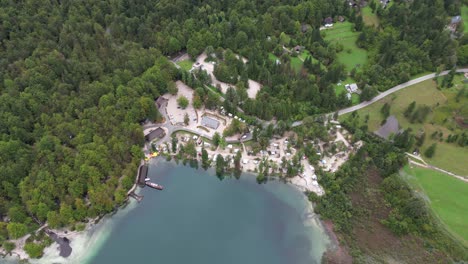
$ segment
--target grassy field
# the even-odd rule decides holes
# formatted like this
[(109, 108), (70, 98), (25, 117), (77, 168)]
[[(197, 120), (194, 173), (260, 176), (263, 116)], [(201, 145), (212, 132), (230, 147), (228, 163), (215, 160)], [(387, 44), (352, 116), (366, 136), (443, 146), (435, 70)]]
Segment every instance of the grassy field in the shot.
[[(314, 58), (308, 50), (304, 50), (298, 55), (298, 59), (299, 57), (303, 62), (307, 57), (311, 57), (313, 63), (317, 63), (319, 61), (315, 58)], [(321, 66), (322, 68), (326, 68), (325, 67), (322, 63)]]
[(312, 58), (312, 62), (316, 63), (318, 61), (314, 58), (313, 58), (308, 50), (305, 50), (301, 52), (298, 56), (300, 59), (304, 61), (306, 58), (310, 56)]
[(414, 188), (419, 193), (423, 194), (434, 212), (447, 227), (450, 232), (456, 237), (463, 241), (465, 245), (468, 245), (468, 183), (462, 181), (451, 176), (432, 170), (408, 165), (402, 170), (401, 174)]
[(297, 72), (299, 72), (301, 70), (303, 63), (303, 62), (300, 58), (296, 57), (291, 57), (291, 67)]
[(463, 5), (461, 9), (461, 14), (464, 25), (464, 32), (465, 34), (468, 33), (468, 6), (464, 5)]
[(268, 55), (269, 59), (273, 62), (274, 62), (278, 59), (279, 59), (277, 56), (270, 52)]
[(372, 13), (372, 9), (368, 5), (361, 10), (363, 18), (364, 23), (369, 26), (379, 27), (379, 20), (376, 14)]
[[(291, 67), (297, 72), (299, 72), (301, 70), (303, 63), (303, 61), (298, 57), (290, 57), (290, 59)], [(272, 53), (269, 53), (268, 55), (270, 60), (273, 62), (280, 59), (277, 56)]]
[(335, 23), (333, 28), (327, 29), (322, 31), (325, 35), (325, 40), (326, 40), (332, 43), (339, 43), (344, 46), (344, 50), (338, 53), (338, 60), (346, 66), (346, 71), (351, 71), (355, 67), (360, 65), (364, 65), (367, 61), (368, 57), (367, 51), (363, 49), (357, 47), (356, 42), (359, 32), (355, 32), (353, 29), (353, 24), (349, 22), (344, 22), (342, 23)]
[[(426, 138), (420, 152), (423, 153), (432, 143), (437, 143), (435, 155), (431, 158), (424, 157), (425, 161), (433, 165), (447, 170), (460, 175), (468, 175), (468, 151), (454, 143), (431, 139), (431, 134), (437, 131), (442, 133), (445, 140), (449, 134), (459, 134), (467, 129), (461, 128), (454, 119), (454, 115), (460, 115), (468, 117), (468, 98), (464, 97), (457, 103), (455, 97), (459, 90), (463, 87), (461, 75), (457, 75), (454, 82), (456, 85), (449, 89), (437, 90), (435, 81), (431, 80), (420, 83), (399, 91), (369, 106), (358, 111), (359, 115), (359, 122), (363, 125), (368, 114), (368, 119), (367, 124), (369, 131), (376, 131), (380, 126), (383, 119), (380, 110), (385, 103), (391, 104), (390, 114), (395, 115), (399, 122), (401, 128), (412, 128), (413, 132), (417, 132), (421, 130), (425, 130)], [(428, 115), (424, 123), (411, 123), (403, 114), (406, 108), (412, 101), (416, 101), (417, 106), (424, 104), (431, 107), (432, 111)], [(351, 114), (340, 116), (341, 121), (348, 118)]]
[(182, 60), (184, 61), (180, 61), (176, 63), (183, 69), (187, 71), (189, 71), (191, 69), (194, 62), (190, 60)]
[[(290, 57), (290, 59), (291, 67), (297, 72), (299, 72), (301, 70), (303, 63), (303, 61), (299, 58), (302, 56), (297, 56), (299, 57)], [(269, 53), (269, 59), (273, 62), (274, 62), (278, 59), (280, 59), (277, 56), (272, 53)]]

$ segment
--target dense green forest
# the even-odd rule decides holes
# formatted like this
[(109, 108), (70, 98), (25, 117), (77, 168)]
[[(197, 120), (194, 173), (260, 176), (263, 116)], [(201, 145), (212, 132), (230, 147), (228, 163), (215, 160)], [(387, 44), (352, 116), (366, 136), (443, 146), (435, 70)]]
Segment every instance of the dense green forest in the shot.
[[(176, 79), (194, 79), (178, 71), (166, 57), (185, 50), (194, 57), (210, 46), (213, 50), (228, 49), (249, 59), (248, 64), (234, 67), (230, 63), (224, 70), (227, 76), (235, 76), (240, 84), (249, 78), (260, 81), (264, 87), (255, 99), (240, 99), (237, 91), (232, 91), (225, 107), (241, 106), (248, 114), (266, 119), (290, 120), (333, 110), (350, 104), (344, 96), (337, 97), (331, 85), (348, 75), (335, 56), (342, 47), (325, 42), (319, 30), (325, 17), (345, 16), (362, 30), (358, 44), (370, 51), (370, 64), (351, 72), (369, 92), (383, 90), (420, 72), (452, 67), (456, 62), (455, 51), (456, 43), (444, 29), (453, 0), (437, 1), (427, 0), (399, 1), (379, 14), (383, 22), (380, 29), (363, 27), (358, 9), (350, 8), (345, 0), (221, 1), (152, 0), (72, 1), (5, 1), (0, 1), (0, 121), (0, 220), (0, 241), (18, 238), (46, 222), (52, 227), (70, 226), (110, 211), (123, 202), (134, 178), (144, 140), (140, 122), (146, 119), (158, 120), (161, 116), (154, 107), (154, 99), (169, 90)], [(271, 63), (268, 58), (269, 51), (281, 56), (282, 45), (304, 45), (318, 63), (308, 59), (301, 71), (294, 71), (286, 56), (280, 57), (282, 64)], [(201, 96), (208, 107), (216, 107), (219, 102), (208, 94)], [(203, 84), (197, 79), (198, 87)]]
[[(1, 224), (0, 241), (20, 237), (47, 221), (50, 227), (67, 226), (111, 211), (125, 200), (127, 190), (132, 186), (144, 139), (139, 121), (149, 118), (154, 120), (160, 117), (154, 106), (154, 98), (167, 91), (167, 85), (178, 75), (175, 67), (162, 56), (161, 51), (153, 47), (145, 47), (138, 38), (136, 33), (123, 35), (117, 32), (115, 25), (130, 25), (131, 15), (124, 14), (128, 9), (123, 3), (116, 5), (109, 3), (100, 5), (92, 1), (84, 2), (65, 1), (59, 2), (15, 1), (2, 1), (0, 12), (2, 24), (0, 31), (1, 44), (0, 51), (0, 215), (9, 224)], [(117, 22), (118, 17), (125, 18), (126, 22)]]

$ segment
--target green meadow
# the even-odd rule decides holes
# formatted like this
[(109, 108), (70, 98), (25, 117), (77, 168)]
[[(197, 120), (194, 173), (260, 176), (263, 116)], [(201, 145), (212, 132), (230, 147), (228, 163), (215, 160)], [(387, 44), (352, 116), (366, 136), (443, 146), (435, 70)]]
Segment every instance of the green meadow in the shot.
[(338, 43), (342, 45), (344, 49), (338, 55), (338, 60), (346, 66), (346, 70), (350, 71), (354, 68), (364, 65), (368, 59), (368, 55), (366, 50), (360, 48), (356, 45), (356, 41), (358, 37), (359, 32), (354, 31), (354, 25), (348, 21), (341, 23), (339, 22), (334, 24), (332, 28), (323, 30), (322, 31), (325, 36), (324, 39), (332, 43)]
[(189, 71), (191, 69), (194, 62), (190, 60), (183, 60), (176, 63), (183, 69), (187, 71)]
[(468, 245), (468, 183), (450, 176), (446, 174), (433, 170), (410, 165), (406, 165), (402, 170), (401, 175), (413, 186), (414, 190), (422, 195), (426, 200), (435, 214), (442, 222), (452, 234), (460, 240), (466, 245)]
[(375, 13), (372, 13), (372, 9), (368, 5), (361, 10), (363, 18), (364, 23), (369, 26), (379, 27), (379, 19)]
[(461, 14), (464, 25), (464, 32), (465, 34), (468, 33), (468, 7), (467, 5), (463, 5), (461, 9)]

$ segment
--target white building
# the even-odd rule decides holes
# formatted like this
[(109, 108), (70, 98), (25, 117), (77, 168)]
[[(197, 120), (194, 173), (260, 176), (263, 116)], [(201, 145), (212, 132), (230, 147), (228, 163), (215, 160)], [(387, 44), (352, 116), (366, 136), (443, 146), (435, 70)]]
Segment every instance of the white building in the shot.
[(350, 93), (356, 93), (358, 91), (358, 87), (356, 83), (351, 83), (353, 84), (346, 84), (345, 86), (346, 90)]

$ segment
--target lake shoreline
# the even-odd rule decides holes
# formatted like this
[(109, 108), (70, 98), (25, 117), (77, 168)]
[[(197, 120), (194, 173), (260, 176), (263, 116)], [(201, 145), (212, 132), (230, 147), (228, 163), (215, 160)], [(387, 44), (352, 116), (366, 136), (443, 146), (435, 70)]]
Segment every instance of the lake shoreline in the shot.
[[(298, 259), (304, 259), (305, 253), (309, 251), (314, 263), (318, 263), (329, 242), (318, 216), (313, 213), (312, 205), (304, 194), (289, 184), (276, 180), (269, 181), (265, 184), (257, 184), (253, 173), (243, 173), (240, 178), (229, 176), (218, 178), (212, 168), (204, 170), (186, 162), (186, 166), (182, 166), (183, 162), (167, 161), (161, 157), (150, 161), (148, 178), (166, 188), (162, 192), (148, 188), (139, 189), (139, 195), (145, 196), (140, 206), (120, 223), (119, 232), (113, 232), (110, 240), (95, 259), (96, 263), (106, 263), (113, 260), (117, 263), (128, 259), (124, 256), (115, 255), (123, 246), (126, 239), (134, 240), (143, 237), (138, 246), (131, 244), (128, 249), (135, 253), (155, 247), (161, 250), (159, 258), (168, 263), (178, 263), (187, 256), (192, 256), (194, 260), (206, 258), (219, 260), (233, 253), (230, 243), (241, 245), (230, 239), (242, 237), (245, 242), (237, 249), (248, 255), (252, 247), (246, 245), (255, 241), (266, 241), (257, 252), (275, 250), (274, 255), (268, 253), (259, 255), (261, 260), (279, 254), (281, 259), (292, 253), (291, 263), (304, 263)], [(190, 245), (187, 252), (181, 256), (170, 250), (172, 244), (181, 239)], [(168, 227), (156, 233), (162, 238), (152, 239), (152, 231), (145, 231), (144, 226), (153, 226), (152, 230), (161, 226)], [(204, 254), (204, 249), (218, 248), (216, 255)], [(195, 237), (200, 239), (200, 244), (196, 245), (190, 242)], [(201, 214), (207, 217), (206, 221), (199, 218), (196, 214)], [(260, 236), (254, 235), (257, 231), (264, 234)], [(258, 219), (254, 223), (247, 219)], [(266, 213), (271, 215), (262, 220)], [(277, 259), (270, 263), (278, 263)], [(298, 240), (305, 242), (297, 244)], [(253, 212), (252, 205), (256, 208)]]
[[(127, 200), (124, 205), (117, 208), (112, 212), (101, 217), (90, 220), (83, 231), (71, 231), (64, 229), (57, 230), (55, 229), (50, 229), (59, 237), (67, 239), (71, 250), (70, 258), (62, 257), (59, 255), (62, 253), (58, 244), (54, 242), (44, 250), (44, 256), (40, 259), (29, 259), (23, 249), (23, 255), (18, 255), (18, 260), (23, 259), (27, 259), (33, 263), (41, 264), (46, 263), (51, 259), (60, 263), (76, 263), (71, 260), (78, 256), (82, 258), (87, 258), (86, 255), (90, 256), (96, 252), (91, 252), (84, 246), (93, 235), (101, 230), (105, 229), (108, 222), (113, 220), (116, 214), (121, 214), (130, 204), (139, 205), (136, 201)], [(287, 181), (282, 178), (277, 178), (272, 181), (279, 181), (292, 187), (302, 194), (307, 204), (307, 214), (312, 215), (313, 220), (322, 226), (323, 230), (326, 227), (320, 216), (314, 213), (313, 209), (313, 205), (304, 194), (303, 190)], [(152, 159), (149, 163), (151, 166), (161, 162), (179, 165), (174, 161), (169, 161), (160, 158), (156, 159)], [(255, 177), (255, 174), (251, 172), (243, 172), (241, 177)], [(140, 188), (136, 188), (135, 192), (139, 194), (143, 190)], [(326, 253), (329, 250), (330, 244), (327, 247)], [(331, 238), (327, 231), (327, 238)], [(124, 215), (132, 212), (123, 212)], [(12, 258), (16, 258), (14, 255)], [(208, 174), (213, 174), (212, 172)]]

